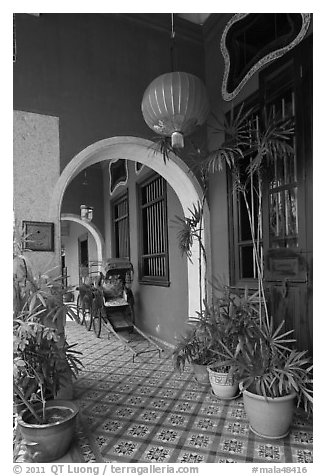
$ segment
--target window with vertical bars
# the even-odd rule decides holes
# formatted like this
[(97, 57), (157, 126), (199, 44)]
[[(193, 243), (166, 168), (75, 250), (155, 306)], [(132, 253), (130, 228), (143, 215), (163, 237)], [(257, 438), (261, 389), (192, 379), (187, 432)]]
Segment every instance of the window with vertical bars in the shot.
[[(266, 164), (266, 169), (263, 175), (263, 201), (268, 206), (263, 206), (262, 215), (264, 234), (260, 239), (260, 244), (266, 250), (270, 248), (298, 248), (298, 181), (296, 149), (296, 139), (295, 134), (291, 138), (291, 142), (294, 152), (283, 157), (277, 157), (270, 164)], [(244, 200), (240, 193), (232, 194), (233, 238), (234, 252), (232, 256), (234, 282), (249, 281), (256, 278), (257, 272), (251, 239), (250, 224)], [(281, 119), (292, 119), (295, 123), (295, 97), (293, 80), (286, 68), (283, 73), (277, 75), (278, 86), (274, 94), (268, 90), (268, 99), (263, 106), (266, 107), (267, 113)], [(250, 178), (247, 189), (247, 198), (253, 213), (251, 218), (255, 228), (258, 219), (257, 200), (256, 194), (251, 192), (257, 187), (255, 175)], [(254, 98), (254, 102), (248, 101), (256, 110), (249, 119), (250, 130), (253, 135), (259, 124), (258, 99)], [(240, 173), (244, 173), (253, 158), (249, 155), (242, 160)], [(254, 200), (254, 207), (250, 205)]]
[[(239, 167), (239, 171), (241, 179), (241, 183), (245, 183), (247, 178), (246, 195), (246, 199), (249, 205), (250, 211), (250, 219), (243, 194), (238, 191), (233, 194), (234, 235), (234, 243), (235, 251), (234, 255), (235, 273), (236, 281), (255, 279), (257, 276), (257, 267), (255, 255), (252, 242), (252, 236), (250, 222), (251, 221), (256, 236), (258, 222), (258, 199), (255, 191), (257, 188), (257, 178), (255, 174), (248, 175), (247, 169), (254, 157), (249, 154), (240, 160)], [(254, 112), (248, 119), (248, 130), (250, 138), (255, 136), (259, 124), (259, 118), (258, 113)], [(262, 245), (262, 237), (258, 238), (261, 247)], [(257, 243), (257, 236), (255, 238)]]
[[(284, 158), (277, 158), (272, 165), (268, 187), (269, 221), (269, 246), (272, 248), (294, 248), (298, 247), (298, 210), (297, 200), (298, 190), (297, 167), (296, 146), (295, 136), (291, 137), (294, 153)], [(286, 119), (291, 118), (295, 119), (295, 100), (293, 88), (289, 87), (281, 95), (271, 102), (270, 107), (274, 115)]]
[(112, 205), (113, 227), (113, 253), (114, 257), (121, 258), (129, 258), (130, 252), (129, 225), (129, 216), (128, 197), (128, 193), (126, 193), (115, 201), (114, 201)]
[(165, 286), (169, 286), (168, 247), (167, 212), (166, 195), (166, 181), (160, 176), (156, 176), (152, 178), (139, 186), (140, 211), (140, 282), (145, 283)]

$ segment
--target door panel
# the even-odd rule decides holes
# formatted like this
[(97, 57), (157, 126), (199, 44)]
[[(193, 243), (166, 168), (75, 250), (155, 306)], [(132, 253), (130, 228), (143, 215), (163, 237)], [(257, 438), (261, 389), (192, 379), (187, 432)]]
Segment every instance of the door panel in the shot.
[(293, 337), (297, 339), (296, 347), (302, 350), (307, 350), (312, 354), (312, 343), (313, 339), (312, 332), (312, 321), (309, 317), (309, 289), (307, 283), (296, 283), (292, 281), (286, 281), (282, 283), (268, 283), (267, 288), (270, 299), (270, 311), (276, 325), (285, 320), (284, 330), (294, 330)]
[(309, 38), (296, 48), (290, 58), (284, 60), (278, 73), (275, 68), (268, 68), (260, 77), (264, 104), (272, 105), (281, 103), (285, 105), (293, 103), (291, 107), (282, 107), (286, 117), (294, 115), (295, 127), (295, 138), (293, 143), (295, 151), (292, 170), (287, 164), (283, 163), (280, 168), (274, 167), (274, 175), (269, 174), (269, 181), (265, 185), (264, 210), (263, 215), (264, 223), (265, 281), (270, 300), (270, 310), (276, 324), (284, 319), (286, 330), (294, 329), (294, 336), (297, 340), (296, 347), (302, 350), (307, 349), (312, 354), (313, 344), (312, 325), (313, 321), (312, 310), (312, 218), (313, 214), (312, 199), (312, 40)]

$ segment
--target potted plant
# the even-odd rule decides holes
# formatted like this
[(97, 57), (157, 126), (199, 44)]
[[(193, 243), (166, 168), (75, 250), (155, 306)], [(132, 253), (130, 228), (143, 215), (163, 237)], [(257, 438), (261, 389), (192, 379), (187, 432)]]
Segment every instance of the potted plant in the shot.
[[(203, 218), (207, 189), (207, 174), (204, 168), (200, 168), (200, 175), (204, 192), (202, 202), (193, 205), (193, 209), (189, 209), (189, 217), (176, 217), (175, 223), (179, 226), (178, 236), (180, 252), (191, 261), (194, 242), (198, 242), (199, 250), (199, 271), (200, 309), (197, 313), (197, 317), (187, 320), (191, 327), (186, 336), (180, 337), (173, 353), (176, 369), (183, 371), (186, 361), (192, 364), (195, 372), (200, 371), (202, 375), (201, 380), (206, 383), (210, 382), (215, 396), (226, 399), (233, 398), (238, 392), (238, 382), (229, 376), (229, 368), (220, 365), (217, 351), (220, 341), (227, 343), (236, 343), (237, 333), (244, 328), (239, 321), (239, 312), (235, 312), (235, 292), (231, 296), (230, 288), (224, 287), (215, 282), (214, 291), (221, 293), (218, 299), (215, 294), (211, 298), (212, 304), (208, 304), (207, 253), (204, 245), (203, 228)], [(203, 280), (204, 284), (203, 291), (201, 284)], [(238, 306), (241, 307), (241, 300)]]
[[(214, 150), (202, 154), (198, 148), (199, 170), (205, 176), (222, 170), (225, 164), (229, 167), (233, 180), (233, 192), (239, 193), (247, 212), (250, 228), (254, 259), (254, 268), (256, 279), (252, 292), (257, 303), (248, 310), (247, 333), (239, 332), (236, 345), (227, 341), (217, 334), (215, 350), (217, 356), (214, 365), (220, 367), (225, 365), (229, 367), (229, 375), (240, 381), (251, 429), (261, 436), (276, 438), (286, 435), (292, 418), (295, 397), (298, 405), (302, 404), (307, 413), (312, 407), (312, 363), (306, 351), (300, 352), (292, 347), (295, 341), (288, 336), (294, 331), (282, 332), (284, 322), (275, 329), (269, 311), (268, 299), (264, 285), (264, 252), (262, 246), (262, 190), (263, 178), (269, 166), (278, 161), (292, 156), (294, 152), (291, 143), (291, 137), (294, 131), (293, 120), (279, 118), (271, 111), (264, 110), (259, 122), (252, 110), (244, 111), (243, 104), (235, 115), (231, 112), (230, 118), (219, 128), (215, 128), (215, 132), (224, 134), (224, 142)], [(269, 417), (268, 422), (262, 426), (257, 424), (248, 406), (249, 392), (258, 397), (252, 408), (255, 416)], [(184, 218), (184, 224), (188, 226), (190, 239), (194, 236), (190, 219)], [(283, 400), (287, 411), (286, 415), (280, 412)], [(186, 248), (187, 254), (191, 253), (192, 240), (182, 240), (190, 245), (190, 251)], [(258, 402), (267, 405), (266, 409), (258, 409)], [(281, 430), (273, 427), (278, 421), (282, 423)], [(202, 206), (196, 215), (202, 216)], [(186, 236), (184, 227), (181, 237)], [(249, 163), (243, 167), (244, 159)], [(276, 401), (278, 410), (274, 411)], [(198, 228), (198, 219), (195, 224)]]
[(190, 327), (185, 335), (179, 338), (172, 354), (176, 370), (183, 372), (187, 363), (191, 365), (197, 382), (201, 384), (208, 384), (209, 382), (207, 367), (211, 357), (208, 344), (209, 335), (207, 325), (201, 315), (198, 320), (189, 323)]
[[(82, 365), (78, 357), (79, 352), (74, 349), (76, 344), (69, 345), (57, 327), (57, 322), (62, 313), (67, 312), (73, 316), (73, 312), (63, 301), (63, 296), (66, 291), (62, 283), (61, 277), (51, 277), (47, 274), (34, 274), (18, 240), (14, 240), (14, 309), (13, 332), (14, 339), (13, 348), (13, 378), (14, 400), (18, 408), (16, 440), (17, 446), (26, 447), (25, 458), (35, 462), (47, 462), (61, 457), (68, 449), (72, 439), (78, 407), (70, 401), (56, 398), (58, 394), (77, 374)], [(20, 433), (23, 441), (18, 441)]]
[[(256, 122), (251, 110), (244, 113), (242, 105), (238, 112), (224, 128), (227, 139), (222, 146), (209, 154), (205, 161), (206, 171), (213, 172), (221, 170), (225, 161), (232, 172), (234, 189), (242, 198), (247, 212), (255, 261), (257, 307), (251, 309), (253, 317), (250, 321), (250, 330), (244, 337), (240, 332), (236, 348), (220, 339), (220, 348), (216, 350), (220, 358), (224, 358), (222, 365), (230, 366), (230, 374), (238, 380), (243, 393), (245, 409), (249, 419), (251, 429), (261, 437), (280, 438), (287, 434), (291, 423), (295, 398), (298, 405), (302, 404), (307, 413), (312, 410), (312, 362), (306, 351), (299, 351), (292, 347), (296, 340), (289, 337), (293, 330), (283, 332), (284, 321), (275, 330), (270, 312), (264, 285), (264, 256), (261, 244), (262, 236), (262, 180), (268, 165), (285, 158), (294, 153), (290, 141), (293, 130), (292, 121), (280, 119), (265, 111), (260, 123)], [(245, 157), (250, 158), (248, 166), (243, 170), (242, 161)]]
[(295, 340), (288, 337), (293, 331), (282, 332), (284, 321), (274, 331), (272, 323), (265, 318), (262, 322), (253, 319), (250, 333), (246, 339), (240, 340), (235, 352), (221, 342), (222, 351), (219, 357), (224, 357), (223, 364), (230, 366), (231, 373), (240, 383), (240, 387), (243, 394), (245, 410), (249, 420), (251, 430), (259, 436), (267, 438), (281, 438), (287, 436), (292, 420), (295, 399), (298, 406), (302, 404), (305, 411), (309, 414), (312, 409), (312, 362), (306, 351), (298, 351), (290, 346)]
[(217, 353), (220, 346), (220, 342), (228, 343), (232, 347), (235, 342), (235, 337), (230, 326), (231, 322), (227, 315), (223, 315), (224, 304), (221, 302), (223, 298), (214, 300), (213, 306), (207, 307), (205, 311), (209, 317), (210, 339), (209, 338), (208, 346), (211, 352), (211, 358), (208, 364), (207, 368), (209, 379), (212, 389), (212, 393), (220, 399), (226, 399), (226, 400), (234, 398), (238, 392), (238, 381), (229, 372), (229, 366), (225, 365), (220, 361)]
[[(209, 383), (207, 366), (212, 356), (209, 347), (210, 333), (208, 320), (209, 316), (205, 310), (204, 305), (207, 301), (207, 277), (206, 272), (207, 258), (204, 244), (202, 222), (203, 224), (203, 210), (206, 199), (205, 192), (202, 201), (193, 205), (193, 209), (189, 211), (189, 217), (182, 217), (176, 216), (175, 224), (179, 227), (178, 236), (179, 249), (182, 255), (186, 255), (189, 260), (192, 261), (192, 245), (197, 241), (199, 248), (199, 272), (200, 308), (195, 318), (189, 318), (187, 323), (190, 327), (185, 336), (181, 336), (178, 340), (173, 352), (173, 356), (175, 367), (178, 371), (183, 371), (186, 363), (191, 363), (197, 382), (205, 384)], [(204, 291), (201, 285), (203, 272), (204, 274)], [(203, 175), (203, 187), (206, 191), (206, 181)]]
[(257, 293), (249, 295), (247, 288), (243, 294), (237, 290), (221, 284), (216, 281), (213, 286), (214, 292), (213, 303), (209, 308), (206, 304), (205, 312), (207, 317), (210, 339), (209, 337), (208, 345), (211, 357), (208, 367), (208, 373), (213, 392), (218, 397), (222, 399), (231, 399), (238, 396), (238, 380), (232, 371), (230, 365), (225, 363), (221, 357), (221, 353), (224, 347), (236, 351), (240, 341), (245, 340), (250, 336), (253, 322), (257, 317), (256, 307), (257, 297)]

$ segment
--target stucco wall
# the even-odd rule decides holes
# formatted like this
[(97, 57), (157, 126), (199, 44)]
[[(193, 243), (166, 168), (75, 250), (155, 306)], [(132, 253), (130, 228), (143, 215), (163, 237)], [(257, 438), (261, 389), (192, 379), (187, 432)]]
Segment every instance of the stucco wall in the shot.
[[(48, 215), (49, 211), (48, 207), (54, 186), (59, 176), (59, 119), (55, 117), (14, 110), (13, 121), (13, 171), (14, 213), (17, 226), (20, 227), (23, 220), (32, 221), (54, 221)], [(55, 241), (55, 252), (29, 252), (28, 257), (38, 271), (46, 271), (58, 264), (59, 248), (58, 240)], [(59, 228), (57, 219), (54, 223), (55, 229)]]
[[(127, 161), (129, 178), (127, 184), (129, 200), (130, 248), (130, 257), (135, 269), (133, 288), (135, 299), (136, 322), (142, 329), (166, 342), (173, 343), (176, 336), (184, 330), (188, 312), (187, 306), (188, 300), (188, 290), (186, 258), (182, 257), (178, 248), (177, 235), (177, 229), (173, 221), (176, 215), (183, 216), (182, 207), (173, 189), (167, 184), (168, 225), (169, 247), (170, 286), (166, 287), (145, 285), (138, 282), (138, 230), (137, 183), (141, 182), (153, 171), (146, 167), (137, 175), (135, 171), (135, 162)], [(111, 256), (111, 243), (110, 239), (112, 226), (111, 217), (111, 200), (125, 191), (125, 186), (119, 186), (111, 197), (109, 189), (108, 163), (103, 163), (103, 173), (105, 205), (106, 249), (107, 257)]]
[(65, 262), (67, 270), (68, 276), (68, 286), (78, 286), (79, 282), (79, 261), (78, 240), (79, 238), (83, 239), (87, 238), (88, 242), (88, 251), (89, 261), (97, 262), (97, 250), (95, 241), (93, 237), (87, 230), (84, 226), (78, 223), (73, 222), (69, 222), (69, 235), (62, 237), (62, 243), (65, 249)]

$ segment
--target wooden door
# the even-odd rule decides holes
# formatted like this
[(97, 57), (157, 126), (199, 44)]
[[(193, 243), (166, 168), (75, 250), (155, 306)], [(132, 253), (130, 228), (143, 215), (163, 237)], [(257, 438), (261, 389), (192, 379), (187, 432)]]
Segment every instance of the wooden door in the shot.
[(88, 276), (89, 274), (89, 266), (88, 245), (88, 238), (87, 233), (84, 237), (80, 237), (78, 240), (79, 258), (79, 283), (82, 284)]
[(295, 123), (295, 133), (293, 144), (295, 152), (292, 157), (274, 164), (269, 172), (264, 191), (264, 232), (263, 236), (265, 259), (265, 281), (269, 296), (271, 313), (276, 324), (285, 319), (285, 329), (294, 329), (294, 336), (297, 340), (297, 347), (302, 350), (307, 349), (311, 352), (313, 347), (312, 328), (312, 195), (312, 39), (308, 38), (298, 46), (294, 53), (281, 64), (278, 69), (268, 68), (261, 76), (261, 99), (264, 104), (282, 113), (284, 118), (293, 115)]

